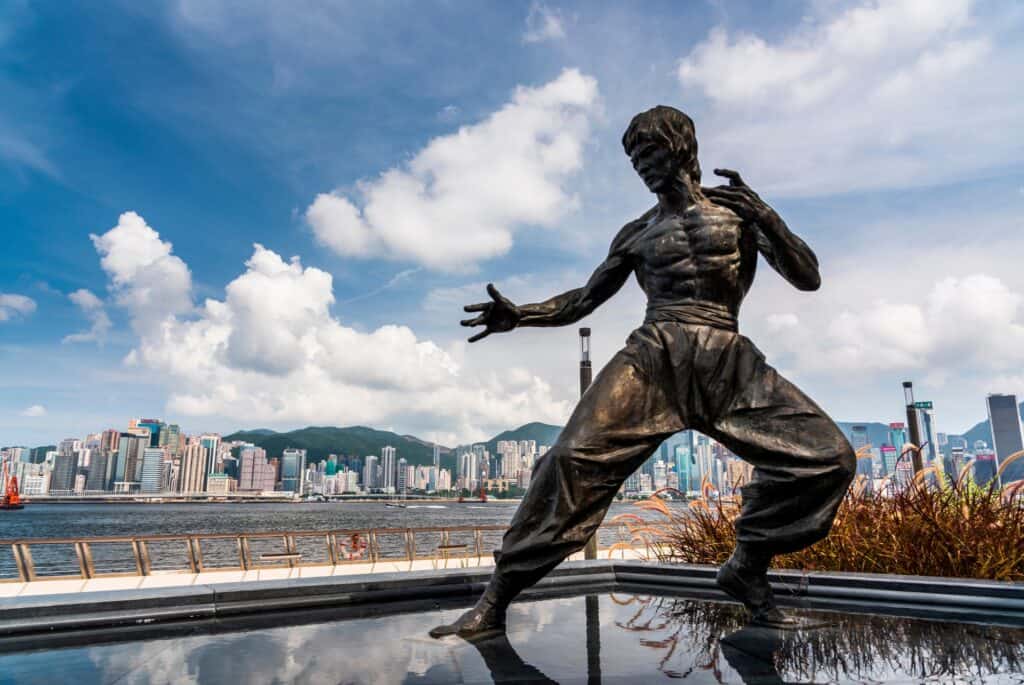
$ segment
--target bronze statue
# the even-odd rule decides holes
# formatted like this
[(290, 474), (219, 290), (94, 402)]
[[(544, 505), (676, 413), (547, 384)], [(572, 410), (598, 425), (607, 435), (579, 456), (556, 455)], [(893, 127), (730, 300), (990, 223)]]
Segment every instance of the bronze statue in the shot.
[(470, 637), (504, 629), (506, 608), (513, 598), (583, 546), (596, 531), (622, 483), (671, 435), (689, 427), (713, 438), (755, 467), (752, 481), (742, 489), (743, 507), (736, 524), (737, 548), (716, 576), (719, 587), (748, 608), (755, 623), (782, 628), (795, 623), (777, 608), (766, 574), (772, 556), (803, 548), (825, 537), (855, 472), (856, 456), (842, 432), (820, 407), (766, 363), (764, 355), (737, 328), (738, 310), (754, 278), (758, 254), (798, 290), (813, 291), (821, 285), (816, 255), (733, 170), (715, 169), (729, 185), (702, 188), (693, 120), (673, 107), (658, 106), (633, 118), (621, 141), (637, 173), (658, 199), (656, 206), (618, 231), (607, 257), (584, 286), (539, 303), (516, 306), (489, 284), (491, 301), (464, 307), (478, 316), (460, 322), (465, 326), (486, 326), (469, 341), (523, 326), (564, 326), (581, 320), (617, 292), (633, 272), (648, 298), (646, 319), (588, 388), (554, 446), (537, 462), (529, 488), (503, 540), (491, 581), (477, 604), (454, 623), (436, 628), (430, 634)]

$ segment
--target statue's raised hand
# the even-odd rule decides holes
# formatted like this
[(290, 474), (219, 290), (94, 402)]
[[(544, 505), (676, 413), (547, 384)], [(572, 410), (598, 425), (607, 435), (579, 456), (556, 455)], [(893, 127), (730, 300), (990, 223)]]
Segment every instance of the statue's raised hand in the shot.
[(468, 305), (463, 308), (467, 312), (481, 312), (477, 317), (461, 320), (461, 325), (470, 327), (484, 325), (485, 329), (469, 338), (468, 342), (475, 342), (493, 333), (510, 331), (516, 327), (522, 316), (518, 307), (498, 292), (493, 284), (487, 284), (487, 292), (493, 301)]
[(777, 217), (776, 212), (766, 203), (745, 183), (738, 172), (727, 169), (713, 169), (716, 175), (729, 179), (729, 184), (725, 186), (707, 187), (702, 188), (703, 194), (715, 204), (730, 209), (742, 219), (763, 225), (768, 224)]

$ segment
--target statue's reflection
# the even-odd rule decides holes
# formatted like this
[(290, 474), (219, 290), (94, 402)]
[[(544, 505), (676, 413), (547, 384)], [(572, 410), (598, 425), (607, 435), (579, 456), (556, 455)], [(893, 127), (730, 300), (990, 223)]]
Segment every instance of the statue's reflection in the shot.
[(538, 669), (523, 660), (510, 643), (506, 634), (502, 632), (493, 635), (475, 639), (468, 641), (477, 651), (483, 659), (490, 672), (494, 683), (552, 683), (557, 685), (557, 681), (551, 679)]
[(780, 651), (783, 644), (783, 632), (777, 629), (749, 625), (741, 629), (721, 638), (719, 644), (722, 654), (729, 665), (735, 670), (745, 685), (788, 685), (795, 681), (784, 681), (779, 673), (775, 661), (776, 656)]

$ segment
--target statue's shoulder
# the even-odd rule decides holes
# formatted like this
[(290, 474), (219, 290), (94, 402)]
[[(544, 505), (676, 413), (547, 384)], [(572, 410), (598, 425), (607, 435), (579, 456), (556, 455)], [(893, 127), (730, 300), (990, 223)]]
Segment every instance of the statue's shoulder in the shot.
[(658, 207), (656, 205), (635, 220), (629, 222), (623, 226), (613, 240), (611, 246), (610, 252), (627, 251), (635, 238), (639, 235), (648, 224), (651, 218), (657, 213)]

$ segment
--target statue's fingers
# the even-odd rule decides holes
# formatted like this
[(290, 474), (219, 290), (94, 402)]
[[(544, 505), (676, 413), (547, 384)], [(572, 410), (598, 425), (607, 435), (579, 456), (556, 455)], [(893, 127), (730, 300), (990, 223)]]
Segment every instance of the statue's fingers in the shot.
[(468, 319), (464, 319), (459, 322), (463, 326), (476, 326), (484, 323), (485, 318), (484, 314), (476, 317)]
[(468, 342), (472, 343), (480, 340), (488, 336), (492, 332), (489, 328), (469, 338)]
[(489, 283), (486, 288), (488, 293), (494, 301), (499, 302), (507, 302), (506, 298), (502, 295), (492, 283)]
[(485, 311), (491, 304), (489, 301), (484, 303), (480, 303), (472, 304), (464, 306), (464, 312), (474, 312)]
[(716, 175), (729, 179), (730, 185), (734, 187), (746, 185), (739, 173), (734, 170), (721, 168), (717, 168), (713, 170)]

